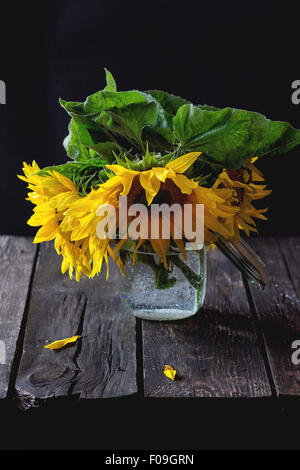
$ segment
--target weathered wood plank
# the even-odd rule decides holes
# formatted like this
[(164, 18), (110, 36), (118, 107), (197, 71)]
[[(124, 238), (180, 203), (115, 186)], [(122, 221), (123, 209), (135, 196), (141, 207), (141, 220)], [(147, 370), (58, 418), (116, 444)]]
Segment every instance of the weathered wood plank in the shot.
[(300, 365), (292, 363), (292, 344), (294, 340), (300, 340), (300, 274), (299, 270), (300, 238), (285, 238), (252, 239), (251, 245), (266, 263), (267, 284), (264, 290), (251, 286), (254, 303), (263, 333), (276, 391), (278, 396), (300, 395)]
[[(113, 294), (109, 284), (107, 296), (97, 295), (89, 296), (86, 307), (82, 334), (84, 341), (82, 341), (81, 350), (76, 362), (80, 371), (74, 384), (73, 393), (79, 393), (81, 398), (95, 398), (118, 397), (132, 394), (137, 392), (136, 375), (136, 353), (135, 318), (130, 314), (126, 313), (124, 309), (120, 304), (118, 293)], [(116, 284), (113, 289), (118, 288)]]
[[(22, 357), (16, 383), (16, 389), (24, 406), (38, 404), (40, 400), (52, 397), (67, 396), (76, 394), (82, 398), (91, 398), (114, 397), (136, 393), (136, 359), (135, 318), (124, 311), (121, 306), (119, 294), (119, 274), (116, 266), (111, 265), (109, 281), (99, 277), (92, 280), (83, 279), (78, 283), (60, 274), (60, 261), (54, 251), (52, 244), (42, 244), (40, 251), (33, 283)], [(43, 348), (47, 340), (53, 340), (75, 335), (79, 333), (82, 337), (77, 343), (56, 351)]]
[(1, 261), (0, 266), (0, 398), (5, 398), (7, 394), (13, 361), (14, 361), (15, 353), (23, 316), (36, 252), (36, 248), (30, 239), (24, 237), (0, 236), (0, 257)]
[[(144, 367), (144, 389), (146, 397), (264, 397), (272, 395), (253, 319), (251, 315), (241, 275), (235, 267), (217, 250), (210, 252), (208, 258), (208, 278), (205, 304), (198, 314), (186, 320), (165, 323), (142, 321)], [(178, 379), (172, 382), (164, 376), (163, 370), (166, 363), (177, 369)]]

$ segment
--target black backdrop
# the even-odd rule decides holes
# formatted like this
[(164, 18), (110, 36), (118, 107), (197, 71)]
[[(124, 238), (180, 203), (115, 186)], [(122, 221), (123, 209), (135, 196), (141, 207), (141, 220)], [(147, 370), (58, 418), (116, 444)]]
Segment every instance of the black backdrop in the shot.
[[(286, 2), (284, 7), (276, 2), (216, 2), (163, 0), (157, 1), (107, 1), (52, 0), (54, 1), (12, 3), (4, 8), (1, 4), (1, 44), (0, 79), (5, 81), (7, 89), (7, 105), (0, 105), (0, 130), (1, 176), (0, 195), (2, 206), (0, 233), (32, 234), (33, 230), (24, 223), (31, 214), (30, 202), (24, 202), (25, 185), (16, 179), (16, 173), (20, 173), (23, 160), (30, 162), (35, 159), (42, 165), (56, 164), (66, 161), (62, 141), (67, 132), (68, 117), (58, 103), (58, 96), (70, 100), (82, 100), (88, 95), (102, 88), (104, 84), (104, 66), (112, 71), (120, 89), (163, 89), (185, 97), (196, 103), (204, 103), (222, 107), (227, 105), (261, 112), (272, 119), (289, 121), (300, 129), (300, 107), (291, 102), (291, 82), (300, 78), (298, 36), (299, 16), (291, 2)], [(269, 206), (269, 222), (258, 225), (263, 235), (299, 234), (297, 219), (298, 191), (298, 168), (300, 148), (292, 151), (289, 155), (262, 159), (259, 166), (265, 173), (273, 193), (267, 200), (261, 201), (262, 207)]]

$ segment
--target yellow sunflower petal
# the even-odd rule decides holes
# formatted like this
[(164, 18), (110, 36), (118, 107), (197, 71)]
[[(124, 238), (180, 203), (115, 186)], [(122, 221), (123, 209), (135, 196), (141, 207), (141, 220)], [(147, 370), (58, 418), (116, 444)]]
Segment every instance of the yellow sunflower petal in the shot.
[(69, 267), (69, 260), (68, 262), (67, 258), (63, 258), (63, 260), (61, 266), (61, 271), (63, 275), (66, 272)]
[(124, 190), (119, 194), (122, 196), (127, 196), (131, 188), (133, 180), (134, 180), (135, 175), (128, 175), (130, 176), (123, 177), (122, 182)]
[(34, 160), (31, 165), (26, 163), (27, 162), (23, 162), (23, 171), (26, 177), (28, 177), (40, 171), (40, 169), (35, 160)]
[(60, 349), (66, 345), (70, 343), (76, 342), (81, 336), (77, 335), (75, 336), (74, 336), (60, 340), (57, 340), (49, 344), (44, 346), (44, 348), (46, 348), (54, 350)]
[(51, 222), (51, 220), (55, 219), (55, 213), (53, 209), (48, 209), (48, 211), (39, 212), (35, 212), (30, 218), (27, 222), (28, 225), (33, 226), (39, 226), (44, 225), (50, 222)]
[(126, 168), (121, 165), (114, 164), (112, 165), (107, 165), (105, 166), (116, 174), (114, 175), (121, 176), (127, 176), (132, 175), (130, 176), (135, 176), (140, 173), (137, 171)]
[(71, 180), (65, 176), (60, 173), (56, 171), (53, 171), (51, 172), (64, 186), (72, 191), (77, 192), (77, 188)]
[(152, 168), (153, 173), (156, 178), (162, 182), (165, 182), (166, 178), (169, 176), (170, 170), (164, 167), (156, 167)]
[(164, 373), (166, 377), (167, 377), (173, 381), (175, 380), (176, 370), (174, 369), (169, 365), (165, 365)]
[(182, 173), (188, 169), (195, 161), (201, 154), (203, 152), (192, 152), (187, 154), (186, 154), (168, 163), (165, 168), (173, 170), (176, 173)]
[(34, 239), (33, 243), (40, 243), (44, 241), (49, 241), (53, 239), (54, 239), (58, 232), (58, 224), (55, 218), (53, 218), (39, 229)]
[(147, 170), (149, 171), (144, 171), (140, 173), (140, 180), (141, 186), (145, 189), (147, 202), (149, 206), (150, 205), (157, 194), (160, 188), (160, 186), (161, 182), (156, 177), (153, 172), (153, 170)]
[(198, 187), (198, 183), (193, 180), (188, 178), (184, 175), (180, 174), (176, 174), (175, 176), (171, 176), (172, 181), (179, 187), (180, 191), (184, 194), (191, 194), (193, 190), (194, 189)]

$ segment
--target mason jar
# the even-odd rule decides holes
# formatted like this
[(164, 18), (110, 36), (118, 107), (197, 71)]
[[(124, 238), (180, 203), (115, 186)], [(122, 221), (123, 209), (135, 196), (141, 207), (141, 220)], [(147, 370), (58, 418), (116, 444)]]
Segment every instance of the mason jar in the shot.
[(137, 317), (146, 320), (167, 321), (184, 319), (196, 314), (203, 304), (205, 296), (206, 284), (206, 247), (199, 250), (186, 251), (186, 260), (179, 250), (169, 250), (166, 256), (168, 271), (160, 261), (159, 256), (153, 252), (138, 251), (133, 265), (131, 250), (122, 250), (121, 256), (125, 262), (125, 268), (126, 276), (122, 276), (120, 293), (122, 301), (130, 312)]

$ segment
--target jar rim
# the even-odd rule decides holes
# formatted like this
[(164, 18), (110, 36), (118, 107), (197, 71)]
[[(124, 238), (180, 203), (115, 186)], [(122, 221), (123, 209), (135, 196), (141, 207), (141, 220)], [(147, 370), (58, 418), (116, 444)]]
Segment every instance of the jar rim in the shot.
[[(121, 247), (120, 251), (122, 251), (132, 253), (134, 252), (136, 247), (133, 243), (135, 241), (131, 240), (133, 241), (128, 241)], [(193, 244), (197, 246), (192, 247), (189, 247), (186, 243), (185, 246), (185, 250), (187, 253), (194, 252), (199, 252), (205, 249), (205, 245)], [(170, 256), (177, 256), (181, 254), (182, 253), (180, 249), (176, 246), (176, 247), (171, 246), (165, 255)], [(139, 249), (135, 252), (138, 254), (149, 255), (157, 255), (157, 252), (153, 250), (146, 251)]]

